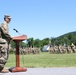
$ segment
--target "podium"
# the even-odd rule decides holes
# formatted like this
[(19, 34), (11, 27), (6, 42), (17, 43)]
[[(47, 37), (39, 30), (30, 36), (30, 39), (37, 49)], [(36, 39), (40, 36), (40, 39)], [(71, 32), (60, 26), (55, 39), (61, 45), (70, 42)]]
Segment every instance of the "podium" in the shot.
[(13, 40), (16, 44), (16, 67), (10, 68), (9, 71), (12, 72), (23, 72), (27, 71), (27, 69), (22, 67), (20, 67), (20, 63), (19, 52), (19, 43), (22, 41), (27, 39), (27, 36), (26, 35), (22, 35), (20, 36), (12, 37)]

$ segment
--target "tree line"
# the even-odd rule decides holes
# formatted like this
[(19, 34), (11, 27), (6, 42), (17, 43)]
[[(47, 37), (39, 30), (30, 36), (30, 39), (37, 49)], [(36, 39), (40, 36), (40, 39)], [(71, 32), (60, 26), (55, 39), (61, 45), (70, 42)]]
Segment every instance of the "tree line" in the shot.
[[(65, 34), (61, 36), (57, 37), (45, 38), (41, 40), (39, 39), (34, 39), (33, 37), (29, 38), (28, 38), (26, 43), (22, 42), (20, 44), (21, 47), (38, 47), (42, 49), (44, 45), (49, 45), (47, 44), (52, 45), (64, 45), (65, 44), (67, 46), (72, 44), (72, 43), (76, 45), (76, 32), (72, 32)], [(15, 45), (15, 44), (12, 40), (11, 42), (11, 45), (14, 49)]]
[(61, 45), (59, 44), (63, 45), (66, 44), (66, 46), (71, 45), (73, 43), (75, 46), (76, 44), (76, 30), (75, 32), (71, 32), (63, 35), (56, 38), (51, 38), (51, 41), (54, 46), (54, 44), (57, 45)]

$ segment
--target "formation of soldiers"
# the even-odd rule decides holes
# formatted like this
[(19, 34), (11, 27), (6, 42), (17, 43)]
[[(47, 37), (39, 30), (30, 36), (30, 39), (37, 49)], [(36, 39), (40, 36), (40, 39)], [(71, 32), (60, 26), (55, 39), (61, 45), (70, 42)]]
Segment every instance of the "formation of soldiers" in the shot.
[(49, 51), (49, 53), (76, 53), (76, 47), (73, 43), (71, 46), (61, 46), (63, 45), (55, 46), (50, 46)]
[[(60, 54), (67, 53), (76, 53), (76, 47), (72, 42), (72, 45), (68, 46), (61, 45), (57, 46), (56, 45), (54, 46), (50, 46), (49, 50), (47, 51), (51, 54), (55, 54), (62, 53)], [(30, 54), (40, 54), (40, 50), (41, 52), (40, 48), (34, 48), (36, 47), (32, 48), (27, 47), (25, 48), (21, 48), (20, 46), (19, 50), (20, 54), (25, 54), (23, 55)], [(16, 49), (14, 48), (15, 49), (10, 49), (11, 52), (11, 50), (14, 51), (14, 53), (16, 53)]]
[[(40, 48), (20, 48), (19, 50), (20, 54), (25, 54), (23, 55), (30, 54), (39, 54), (40, 52)], [(14, 49), (14, 53), (16, 53), (16, 49)]]

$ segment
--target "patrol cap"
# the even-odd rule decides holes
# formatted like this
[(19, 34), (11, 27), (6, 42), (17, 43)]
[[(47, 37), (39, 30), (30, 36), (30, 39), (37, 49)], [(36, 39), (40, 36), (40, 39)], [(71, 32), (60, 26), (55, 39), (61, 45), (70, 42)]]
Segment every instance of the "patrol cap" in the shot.
[(12, 17), (8, 15), (4, 15), (4, 18), (12, 19), (10, 18)]

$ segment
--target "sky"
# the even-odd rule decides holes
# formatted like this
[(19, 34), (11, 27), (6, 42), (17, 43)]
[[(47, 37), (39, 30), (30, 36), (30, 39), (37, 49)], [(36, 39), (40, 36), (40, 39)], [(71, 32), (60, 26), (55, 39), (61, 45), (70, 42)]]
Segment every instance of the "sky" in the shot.
[(28, 38), (34, 37), (32, 38), (36, 39), (43, 39), (48, 37), (49, 38), (53, 37), (57, 37), (66, 33), (76, 31), (76, 0), (1, 0), (0, 3), (0, 25), (3, 21), (5, 13), (6, 14), (10, 15), (12, 18), (12, 19), (9, 25), (9, 32), (11, 36), (18, 36), (19, 34), (14, 31), (13, 28), (17, 29), (19, 31), (20, 35), (24, 35), (23, 34), (27, 35)]

